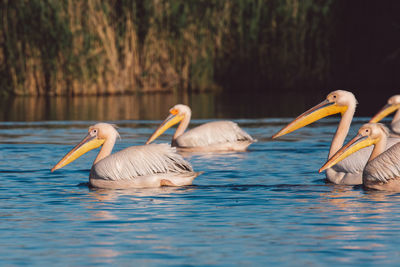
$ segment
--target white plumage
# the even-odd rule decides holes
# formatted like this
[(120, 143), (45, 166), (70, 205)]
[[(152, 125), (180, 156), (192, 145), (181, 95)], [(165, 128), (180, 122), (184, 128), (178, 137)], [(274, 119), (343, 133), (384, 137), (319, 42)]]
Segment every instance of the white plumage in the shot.
[(253, 143), (255, 140), (248, 134), (244, 131), (235, 123), (231, 121), (217, 121), (204, 124), (194, 128), (184, 133), (177, 138), (175, 142), (178, 147), (194, 147), (209, 146), (219, 144), (229, 143), (241, 141), (245, 141)]
[(152, 144), (150, 145), (130, 147), (115, 153), (101, 160), (92, 166), (90, 177), (95, 179), (116, 180), (132, 180), (138, 177), (159, 174), (173, 174), (189, 172), (193, 172), (193, 168), (188, 162), (184, 160), (182, 156), (176, 153), (176, 149), (167, 144)]
[(382, 153), (368, 163), (365, 167), (363, 175), (363, 179), (364, 183), (375, 183), (379, 182), (383, 183), (387, 183), (391, 180), (400, 178), (400, 143), (397, 143), (383, 153)]
[[(330, 93), (324, 101), (303, 113), (273, 136), (273, 138), (281, 136), (311, 123), (322, 118), (333, 114), (340, 113), (342, 117), (332, 141), (328, 157), (330, 157), (338, 151), (343, 145), (345, 139), (350, 128), (350, 125), (357, 105), (357, 101), (354, 95), (350, 92), (341, 90), (337, 90)], [(362, 184), (362, 173), (373, 148), (365, 148), (356, 152), (333, 167), (326, 169), (326, 177), (328, 181), (337, 184), (342, 184), (353, 185)], [(399, 138), (390, 138), (387, 144), (386, 149), (399, 141)]]
[(170, 114), (155, 131), (145, 144), (149, 144), (169, 128), (178, 123), (179, 123), (172, 140), (172, 145), (183, 151), (200, 151), (204, 152), (219, 151), (245, 151), (250, 144), (251, 144), (257, 141), (239, 127), (236, 123), (229, 121), (222, 121), (210, 122), (199, 126), (185, 132), (189, 124), (191, 116), (191, 110), (187, 105), (177, 104), (169, 110)]
[(167, 144), (158, 144), (130, 147), (113, 154), (111, 152), (115, 143), (118, 133), (112, 125), (105, 123), (99, 123), (90, 127), (88, 135), (53, 167), (52, 171), (61, 168), (70, 163), (85, 153), (98, 147), (102, 146), (91, 169), (89, 180), (91, 186), (100, 188), (117, 189), (133, 188), (158, 187), (165, 185), (172, 186), (182, 186), (192, 184), (193, 179), (200, 174), (193, 171), (192, 166), (180, 155), (176, 153), (176, 149), (171, 147)]
[(387, 150), (387, 146), (389, 131), (383, 124), (377, 123), (367, 123), (360, 128), (357, 135), (332, 156), (328, 160), (321, 168), (320, 172), (324, 170), (329, 170), (331, 166), (352, 155), (365, 147), (373, 147), (372, 151), (369, 156), (368, 162), (365, 167), (362, 173), (362, 183), (365, 187), (380, 190), (400, 192), (400, 142), (393, 145)]

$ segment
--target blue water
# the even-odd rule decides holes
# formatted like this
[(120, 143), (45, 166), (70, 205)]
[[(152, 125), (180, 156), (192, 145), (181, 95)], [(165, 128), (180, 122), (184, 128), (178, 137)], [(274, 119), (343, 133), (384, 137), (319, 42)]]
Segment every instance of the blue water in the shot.
[[(203, 265), (252, 265), (278, 264), (290, 266), (297, 265), (318, 266), (332, 264), (364, 265), (397, 264), (400, 259), (400, 194), (364, 190), (359, 186), (339, 186), (325, 183), (324, 175), (317, 172), (326, 159), (328, 148), (339, 118), (331, 118), (302, 129), (277, 140), (271, 141), (270, 136), (287, 123), (288, 119), (270, 119), (234, 120), (259, 141), (243, 153), (209, 154), (185, 154), (197, 171), (205, 171), (191, 186), (180, 188), (169, 188), (126, 190), (90, 190), (87, 185), (89, 170), (97, 151), (92, 151), (61, 170), (51, 173), (50, 169), (69, 149), (84, 137), (88, 126), (95, 122), (87, 121), (29, 122), (0, 122), (0, 257), (2, 265), (79, 266), (100, 265), (150, 266)], [(114, 151), (144, 143), (160, 121), (116, 121), (122, 140), (118, 141)], [(350, 136), (368, 119), (360, 118), (352, 126)], [(172, 130), (159, 138), (159, 142), (169, 142)], [(193, 120), (193, 127), (208, 120)]]

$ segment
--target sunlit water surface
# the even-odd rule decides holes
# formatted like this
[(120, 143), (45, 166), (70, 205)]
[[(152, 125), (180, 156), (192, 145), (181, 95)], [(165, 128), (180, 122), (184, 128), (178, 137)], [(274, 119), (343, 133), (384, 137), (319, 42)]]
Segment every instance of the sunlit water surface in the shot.
[[(92, 151), (66, 167), (53, 173), (49, 170), (70, 148), (84, 137), (90, 121), (0, 122), (0, 258), (2, 264), (11, 265), (71, 266), (106, 265), (110, 264), (131, 266), (135, 264), (151, 266), (176, 265), (257, 265), (273, 264), (318, 266), (329, 264), (370, 265), (381, 263), (397, 264), (400, 259), (400, 194), (366, 191), (358, 186), (337, 186), (325, 183), (324, 175), (317, 172), (326, 159), (328, 148), (338, 120), (333, 117), (273, 141), (269, 137), (287, 123), (287, 119), (250, 119), (234, 120), (259, 141), (244, 153), (208, 154), (185, 154), (197, 171), (204, 171), (191, 186), (180, 188), (169, 188), (126, 190), (97, 190), (88, 188), (87, 184), (90, 167), (97, 151)], [(117, 142), (114, 151), (144, 143), (160, 121), (127, 121), (117, 121), (122, 139)], [(367, 118), (360, 118), (352, 125), (351, 136)], [(159, 142), (169, 142), (172, 130), (159, 138)], [(198, 125), (208, 120), (194, 120), (192, 126)]]

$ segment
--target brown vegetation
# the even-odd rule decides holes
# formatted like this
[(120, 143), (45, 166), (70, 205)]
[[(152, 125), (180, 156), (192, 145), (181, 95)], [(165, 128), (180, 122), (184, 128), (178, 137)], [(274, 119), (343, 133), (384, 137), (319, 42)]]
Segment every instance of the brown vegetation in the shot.
[[(293, 0), (281, 1), (275, 0), (265, 1), (249, 0), (227, 1), (214, 0), (208, 1), (181, 0), (171, 1), (152, 0), (138, 1), (110, 0), (106, 1), (96, 0), (1, 0), (0, 7), (2, 21), (0, 31), (0, 93), (22, 95), (95, 95), (158, 91), (201, 90), (217, 88), (216, 83), (229, 85), (238, 81), (237, 77), (242, 75), (247, 84), (250, 80), (256, 84), (262, 79), (272, 86), (289, 87), (299, 81), (323, 81), (329, 66), (327, 56), (329, 40), (327, 31), (331, 1)], [(254, 72), (260, 73), (255, 77)]]

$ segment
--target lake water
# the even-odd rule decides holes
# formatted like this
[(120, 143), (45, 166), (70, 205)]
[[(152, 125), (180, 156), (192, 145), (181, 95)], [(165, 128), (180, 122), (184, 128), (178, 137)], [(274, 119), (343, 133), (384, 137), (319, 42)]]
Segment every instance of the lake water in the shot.
[(20, 97), (0, 98), (0, 121), (32, 121), (55, 120), (95, 120), (99, 121), (112, 120), (158, 120), (164, 118), (169, 108), (178, 103), (188, 104), (192, 109), (193, 117), (202, 119), (213, 118), (239, 118), (292, 117), (307, 108), (319, 102), (327, 94), (324, 92), (317, 94), (287, 93), (276, 95), (257, 93), (233, 93), (227, 94), (206, 92), (197, 94), (166, 94), (160, 93), (122, 96), (86, 96), (70, 98), (60, 97)]
[[(72, 120), (35, 120), (28, 122), (15, 118), (0, 122), (0, 265), (74, 266), (111, 265), (133, 266), (252, 265), (276, 264), (289, 266), (300, 265), (314, 266), (339, 264), (354, 265), (398, 264), (400, 257), (400, 194), (364, 190), (359, 186), (339, 186), (325, 183), (323, 174), (319, 174), (318, 170), (326, 160), (329, 145), (339, 118), (325, 119), (273, 142), (269, 137), (287, 123), (290, 119), (265, 118), (241, 119), (237, 116), (232, 118), (259, 141), (244, 153), (204, 154), (185, 154), (186, 159), (193, 164), (195, 170), (205, 172), (189, 187), (127, 190), (96, 190), (87, 187), (89, 171), (97, 151), (90, 152), (61, 170), (51, 173), (50, 169), (69, 149), (84, 137), (88, 126), (96, 122), (85, 118)], [(164, 114), (154, 120), (142, 120), (127, 119), (112, 121), (118, 125), (122, 140), (118, 141), (114, 152), (132, 145), (142, 145), (160, 122)], [(352, 127), (351, 136), (368, 119), (358, 117)], [(192, 127), (224, 115), (192, 120)], [(159, 142), (169, 142), (173, 131), (169, 131), (159, 138)]]

